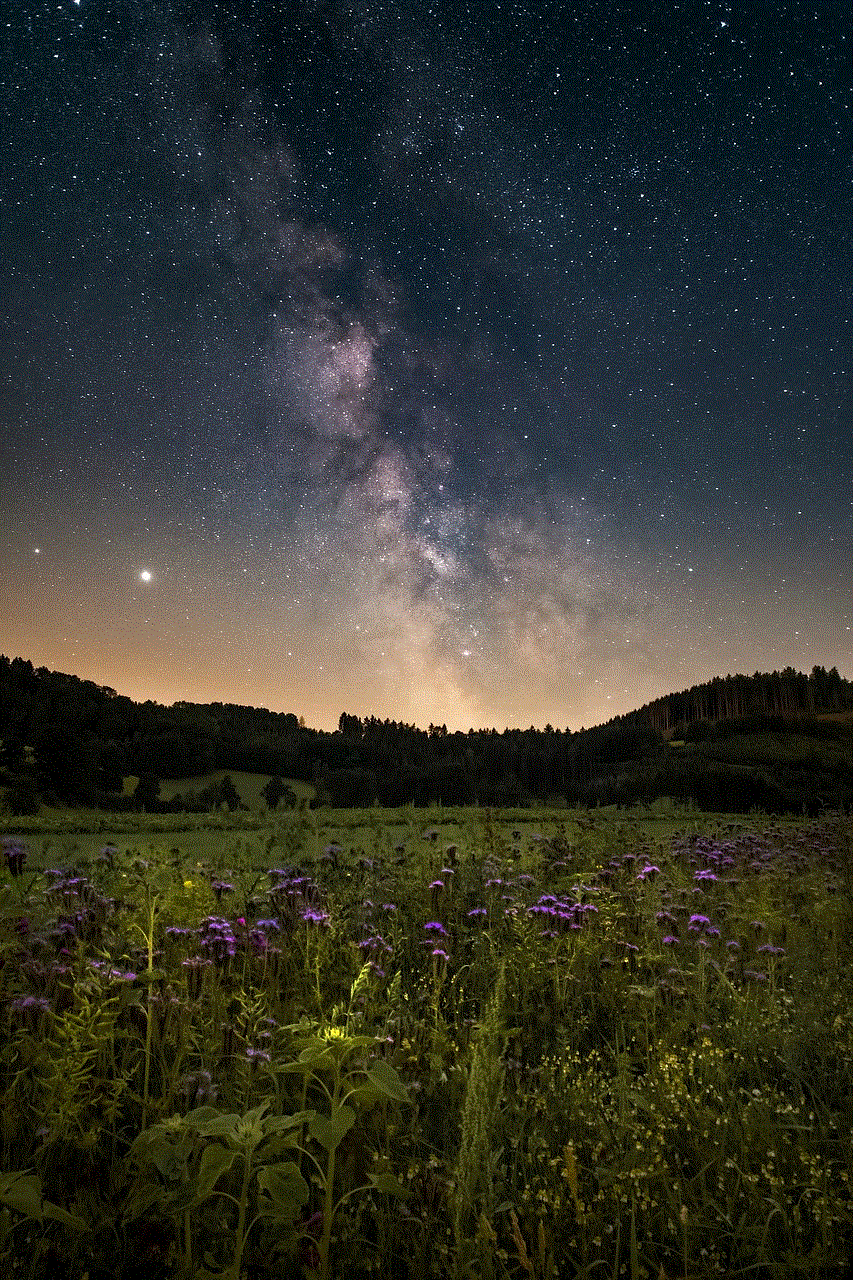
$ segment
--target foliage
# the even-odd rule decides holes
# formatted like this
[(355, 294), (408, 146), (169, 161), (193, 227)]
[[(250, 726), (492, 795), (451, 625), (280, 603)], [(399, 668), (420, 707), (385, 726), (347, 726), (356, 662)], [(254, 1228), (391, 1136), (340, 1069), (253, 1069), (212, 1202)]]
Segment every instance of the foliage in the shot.
[[(346, 815), (282, 812), (261, 829), (237, 812), (226, 852), (199, 853), (222, 827), (223, 814), (195, 818), (200, 844), (139, 847), (110, 842), (91, 854), (43, 820), (41, 856), (18, 835), (4, 837), (0, 887), (0, 1148), (0, 1261), (4, 1274), (58, 1277), (284, 1277), (515, 1278), (589, 1277), (836, 1276), (853, 1243), (849, 1109), (853, 1085), (853, 826), (838, 814), (820, 821), (719, 820), (691, 813), (645, 816), (568, 811), (370, 810)], [(139, 839), (173, 815), (134, 815)]]
[[(851, 751), (853, 684), (818, 666), (809, 676), (792, 670), (725, 677), (661, 699), (607, 723), (576, 732), (552, 728), (448, 732), (445, 725), (432, 725), (425, 731), (408, 724), (343, 714), (334, 734), (309, 729), (293, 714), (225, 704), (137, 704), (107, 688), (0, 655), (0, 738), (7, 744), (0, 759), (10, 787), (29, 779), (46, 803), (89, 805), (120, 812), (131, 804), (121, 793), (121, 775), (139, 779), (135, 804), (147, 812), (203, 812), (227, 804), (232, 812), (244, 804), (260, 808), (262, 788), (271, 787), (265, 806), (273, 811), (286, 796), (278, 782), (311, 792), (313, 804), (349, 808), (418, 805), (513, 807), (547, 803), (556, 807), (648, 804), (663, 796), (717, 811), (818, 812), (853, 805), (853, 757)], [(258, 775), (251, 794), (233, 784), (222, 791), (226, 779), (239, 773)], [(180, 786), (156, 789), (152, 779), (182, 781)]]

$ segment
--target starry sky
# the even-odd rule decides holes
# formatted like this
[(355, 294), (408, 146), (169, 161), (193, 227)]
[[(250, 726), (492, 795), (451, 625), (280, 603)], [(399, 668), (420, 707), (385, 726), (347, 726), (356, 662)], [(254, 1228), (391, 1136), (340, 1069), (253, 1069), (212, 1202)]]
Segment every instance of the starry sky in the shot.
[(292, 0), (288, 3), (36, 0), (12, 5), (2, 36), (2, 426), (0, 430), (0, 651), (111, 686), (137, 699), (239, 702), (297, 713), (315, 728), (335, 728), (341, 712), (451, 727), (588, 726), (719, 674), (826, 665), (853, 679), (853, 413), (851, 409), (851, 23), (847, 0), (488, 2), (481, 0)]

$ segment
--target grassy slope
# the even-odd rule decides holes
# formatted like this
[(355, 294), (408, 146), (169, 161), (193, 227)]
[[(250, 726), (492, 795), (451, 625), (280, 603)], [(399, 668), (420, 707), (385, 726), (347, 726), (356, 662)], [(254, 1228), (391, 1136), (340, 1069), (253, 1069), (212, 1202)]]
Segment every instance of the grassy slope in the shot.
[[(255, 811), (266, 806), (261, 792), (271, 775), (228, 770), (220, 770), (203, 775), (188, 778), (163, 780), (160, 786), (160, 795), (163, 800), (168, 800), (177, 794), (184, 794), (191, 790), (197, 793), (226, 776), (230, 776), (238, 793), (249, 809)], [(284, 781), (298, 797), (314, 798), (315, 788), (310, 784), (299, 780), (285, 778)], [(131, 795), (138, 781), (138, 777), (130, 775), (124, 779), (124, 793)]]

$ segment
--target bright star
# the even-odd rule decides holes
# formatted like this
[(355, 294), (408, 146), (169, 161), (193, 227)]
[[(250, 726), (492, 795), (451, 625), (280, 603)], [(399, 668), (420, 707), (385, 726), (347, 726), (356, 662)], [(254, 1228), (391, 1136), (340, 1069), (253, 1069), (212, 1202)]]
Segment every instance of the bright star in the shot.
[(145, 582), (150, 582), (152, 578), (151, 572), (147, 570), (142, 570), (139, 575), (140, 579)]

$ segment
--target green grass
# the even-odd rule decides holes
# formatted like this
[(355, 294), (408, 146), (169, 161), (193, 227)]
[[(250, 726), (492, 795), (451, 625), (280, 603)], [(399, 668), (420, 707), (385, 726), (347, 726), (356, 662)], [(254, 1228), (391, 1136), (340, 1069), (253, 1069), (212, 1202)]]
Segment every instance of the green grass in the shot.
[[(664, 812), (403, 809), (246, 815), (121, 815), (117, 852), (99, 855), (107, 836), (90, 813), (28, 826), (29, 858), (18, 876), (0, 868), (0, 1246), (2, 1274), (77, 1280), (265, 1279), (554, 1280), (595, 1277), (784, 1280), (796, 1276), (833, 1280), (853, 1240), (849, 1106), (853, 1090), (853, 831), (848, 820), (809, 824)], [(41, 875), (39, 863), (73, 868), (72, 876)], [(269, 867), (295, 868), (282, 884)]]
[[(230, 776), (243, 802), (253, 811), (259, 811), (267, 807), (261, 792), (270, 779), (271, 775), (229, 770), (219, 770), (206, 774), (188, 778), (163, 780), (160, 784), (160, 798), (166, 802), (176, 795), (192, 791), (197, 793), (220, 781), (226, 776)], [(309, 801), (314, 798), (315, 788), (309, 783), (295, 779), (283, 779), (297, 797)], [(124, 795), (132, 795), (139, 780), (136, 775), (128, 775), (124, 780)]]

